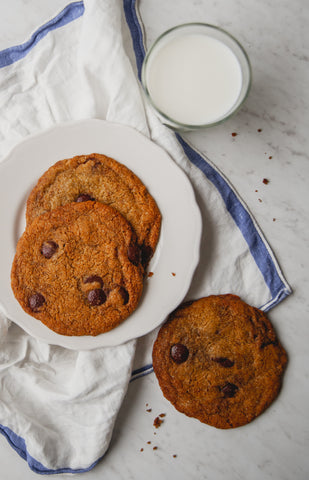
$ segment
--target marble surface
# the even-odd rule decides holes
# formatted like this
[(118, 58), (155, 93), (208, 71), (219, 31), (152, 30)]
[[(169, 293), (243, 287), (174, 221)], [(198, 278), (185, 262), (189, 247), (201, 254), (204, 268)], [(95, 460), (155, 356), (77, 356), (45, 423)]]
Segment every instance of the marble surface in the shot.
[[(294, 293), (268, 314), (289, 354), (289, 363), (281, 394), (271, 407), (250, 425), (229, 431), (221, 431), (202, 424), (179, 413), (164, 399), (153, 373), (131, 383), (116, 424), (110, 448), (104, 459), (92, 471), (82, 474), (84, 480), (103, 478), (110, 480), (204, 479), (219, 480), (306, 480), (309, 476), (309, 384), (308, 340), (309, 336), (309, 281), (308, 190), (309, 168), (308, 122), (309, 118), (308, 73), (309, 8), (306, 0), (271, 2), (267, 0), (199, 0), (170, 2), (165, 0), (140, 0), (140, 9), (146, 32), (148, 45), (164, 30), (177, 24), (190, 21), (201, 21), (218, 25), (228, 30), (238, 38), (249, 54), (253, 70), (253, 84), (249, 98), (240, 112), (226, 123), (212, 129), (186, 134), (187, 138), (219, 167), (237, 189), (248, 206), (273, 249), (284, 273)], [(0, 48), (21, 42), (39, 19), (46, 20), (52, 10), (39, 2), (32, 2), (32, 11), (25, 15), (29, 3), (25, 0), (14, 0), (0, 3)], [(8, 444), (0, 435), (0, 480), (33, 479), (38, 478)], [(164, 424), (158, 429), (153, 428), (153, 420), (159, 413), (165, 413)], [(59, 0), (54, 6), (54, 12), (65, 2)], [(263, 178), (269, 179), (269, 184), (263, 184)], [(68, 477), (58, 474), (59, 479)]]

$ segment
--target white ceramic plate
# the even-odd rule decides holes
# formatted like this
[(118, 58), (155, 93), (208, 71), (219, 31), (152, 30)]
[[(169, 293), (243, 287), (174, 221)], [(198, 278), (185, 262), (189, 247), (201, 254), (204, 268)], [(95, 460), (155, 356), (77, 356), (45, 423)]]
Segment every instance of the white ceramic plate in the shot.
[[(0, 223), (1, 227), (0, 274), (0, 304), (7, 317), (16, 323), (31, 335), (45, 342), (77, 350), (87, 350), (103, 346), (113, 346), (148, 333), (163, 322), (168, 314), (182, 301), (187, 292), (198, 261), (201, 232), (201, 218), (192, 187), (187, 177), (164, 150), (136, 131), (131, 128), (99, 120), (94, 119), (59, 126), (25, 140), (16, 147), (0, 165)], [(142, 300), (134, 313), (120, 325), (109, 332), (96, 336), (73, 337), (60, 335), (47, 328), (44, 324), (24, 312), (13, 295), (10, 284), (10, 273), (17, 242), (25, 227), (25, 205), (27, 197), (40, 176), (58, 160), (81, 154), (89, 154), (94, 152), (103, 153), (114, 158), (127, 166), (139, 176), (155, 199), (162, 214), (162, 225), (159, 243), (148, 270), (153, 272), (153, 276), (146, 279)]]

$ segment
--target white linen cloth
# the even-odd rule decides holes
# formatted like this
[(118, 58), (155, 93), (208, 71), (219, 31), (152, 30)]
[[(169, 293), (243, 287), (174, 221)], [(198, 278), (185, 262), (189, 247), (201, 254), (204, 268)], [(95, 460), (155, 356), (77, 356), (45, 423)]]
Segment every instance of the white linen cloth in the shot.
[[(138, 77), (144, 52), (142, 32), (135, 0), (85, 0), (71, 3), (48, 22), (38, 28), (26, 43), (0, 52), (0, 162), (21, 139), (60, 123), (90, 118), (99, 118), (132, 126), (167, 150), (172, 157), (185, 171), (191, 180), (203, 218), (203, 234), (201, 248), (201, 260), (186, 298), (195, 298), (214, 293), (236, 293), (249, 303), (267, 310), (290, 293), (290, 288), (284, 278), (268, 244), (238, 195), (211, 162), (203, 158), (178, 136), (160, 123), (144, 100)], [(136, 378), (151, 371), (151, 346), (156, 331), (137, 341), (133, 340), (121, 346), (76, 352), (60, 347), (47, 345), (31, 337), (15, 324), (11, 324), (0, 314), (0, 430), (33, 470), (39, 473), (81, 472), (91, 469), (107, 450), (117, 414), (131, 378)]]

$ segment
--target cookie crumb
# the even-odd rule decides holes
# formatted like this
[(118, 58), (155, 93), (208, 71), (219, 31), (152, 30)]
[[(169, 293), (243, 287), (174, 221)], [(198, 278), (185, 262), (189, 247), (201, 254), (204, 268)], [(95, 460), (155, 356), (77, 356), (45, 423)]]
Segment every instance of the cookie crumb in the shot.
[(143, 452), (145, 450), (142, 448), (141, 447), (140, 452)]
[(147, 441), (147, 444), (151, 444), (151, 441)]
[(153, 410), (150, 408), (145, 411), (150, 412)]
[(272, 159), (274, 157), (270, 156), (269, 155), (269, 159)]
[(256, 188), (255, 192), (257, 193), (258, 191)]
[(154, 445), (153, 450), (157, 450), (158, 448), (159, 447), (155, 446)]
[(270, 181), (266, 178), (264, 178), (263, 181), (263, 183), (267, 185), (269, 182)]
[(159, 428), (163, 422), (163, 420), (158, 417), (160, 416), (157, 416), (154, 421), (153, 424), (153, 425), (155, 428)]
[(260, 198), (257, 200), (261, 203), (262, 203), (262, 199)]
[(148, 276), (149, 278), (153, 276), (154, 274), (154, 273), (150, 271), (148, 274)]
[(273, 218), (273, 222), (277, 221), (276, 220), (276, 218)]
[(176, 273), (172, 272), (172, 276), (176, 276)]
[(235, 137), (239, 134), (236, 132), (234, 132), (230, 134), (234, 137)]
[(177, 458), (177, 455), (175, 454), (173, 454), (173, 458)]
[(163, 418), (167, 415), (165, 413), (161, 413), (159, 416), (161, 418)]
[(258, 130), (257, 128), (257, 132), (260, 132), (258, 133), (262, 132), (262, 128), (259, 128)]

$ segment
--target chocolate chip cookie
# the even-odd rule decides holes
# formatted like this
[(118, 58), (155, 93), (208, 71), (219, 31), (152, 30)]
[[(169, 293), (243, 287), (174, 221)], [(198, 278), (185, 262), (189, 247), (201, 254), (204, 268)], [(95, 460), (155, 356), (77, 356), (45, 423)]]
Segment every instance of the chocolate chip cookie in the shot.
[(280, 343), (270, 322), (262, 311), (250, 306), (233, 294), (206, 297), (184, 304), (174, 311), (160, 330), (153, 348), (153, 367), (164, 395), (179, 411), (215, 427), (224, 429), (242, 426), (250, 422), (267, 408), (276, 397), (280, 389), (282, 377), (287, 361), (287, 355)]
[(142, 263), (146, 267), (154, 251), (159, 238), (161, 219), (160, 211), (155, 201), (140, 179), (127, 167), (113, 159), (101, 154), (94, 153), (90, 155), (80, 155), (69, 159), (61, 160), (52, 166), (42, 175), (37, 184), (30, 193), (27, 203), (26, 216), (27, 223), (31, 223), (34, 218), (48, 211), (71, 202), (83, 202), (89, 200), (95, 200), (113, 206), (130, 222), (136, 232), (142, 255)]
[(67, 204), (36, 217), (27, 227), (18, 243), (11, 271), (11, 284), (15, 297), (26, 312), (41, 321), (48, 327), (59, 334), (72, 336), (89, 335), (94, 336), (111, 330), (127, 318), (137, 308), (143, 289), (143, 269), (140, 262), (140, 255), (135, 233), (126, 219), (112, 207), (96, 201)]

